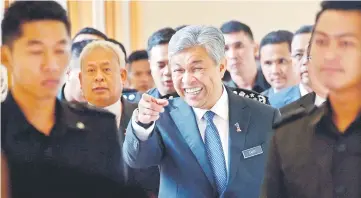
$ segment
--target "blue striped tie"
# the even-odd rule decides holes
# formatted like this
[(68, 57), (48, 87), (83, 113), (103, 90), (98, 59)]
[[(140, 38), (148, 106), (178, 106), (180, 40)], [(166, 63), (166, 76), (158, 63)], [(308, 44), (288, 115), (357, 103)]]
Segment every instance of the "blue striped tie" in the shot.
[(225, 189), (227, 182), (227, 175), (226, 168), (225, 159), (219, 134), (217, 129), (214, 123), (213, 124), (213, 119), (215, 115), (215, 113), (211, 111), (207, 111), (203, 117), (207, 122), (207, 124), (205, 132), (205, 145), (208, 157), (209, 161), (210, 160), (213, 173), (216, 182), (217, 188), (219, 195), (221, 195)]

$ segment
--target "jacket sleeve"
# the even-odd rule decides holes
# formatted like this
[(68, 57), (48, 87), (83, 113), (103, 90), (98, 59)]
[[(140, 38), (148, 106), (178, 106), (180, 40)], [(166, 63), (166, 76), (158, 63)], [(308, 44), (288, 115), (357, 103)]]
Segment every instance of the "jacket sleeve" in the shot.
[(123, 146), (123, 159), (130, 167), (135, 168), (147, 168), (151, 166), (159, 165), (163, 155), (164, 146), (163, 148), (162, 140), (160, 135), (157, 131), (157, 127), (153, 125), (152, 128), (153, 128), (149, 135), (146, 139), (142, 139), (138, 138), (137, 133), (133, 126), (134, 112), (132, 118), (132, 119), (129, 123), (127, 128), (127, 132)]
[(277, 146), (276, 138), (276, 134), (272, 139), (271, 144), (269, 150), (268, 160), (265, 173), (262, 189), (261, 196), (259, 197), (264, 198), (287, 198), (285, 189), (284, 185), (283, 174), (281, 166), (281, 162)]

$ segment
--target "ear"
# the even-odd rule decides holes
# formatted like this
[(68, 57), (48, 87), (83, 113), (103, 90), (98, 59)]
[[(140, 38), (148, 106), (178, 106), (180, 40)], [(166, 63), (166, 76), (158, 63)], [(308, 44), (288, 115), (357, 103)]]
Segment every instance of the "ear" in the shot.
[(12, 72), (13, 68), (12, 67), (13, 64), (11, 63), (12, 61), (11, 56), (12, 58), (11, 53), (11, 49), (6, 45), (2, 45), (1, 48), (1, 64), (5, 66), (9, 72)]
[(127, 73), (126, 69), (122, 68), (120, 72), (120, 75), (121, 81), (123, 85), (124, 86), (125, 86), (127, 82)]
[(78, 75), (79, 80), (80, 84), (80, 88), (82, 91), (82, 72), (80, 71)]
[(224, 74), (227, 68), (226, 64), (227, 62), (225, 58), (223, 58), (220, 63), (219, 65), (219, 69), (221, 76), (222, 80), (223, 78)]
[(254, 55), (255, 59), (259, 60), (259, 44), (256, 42), (254, 42)]

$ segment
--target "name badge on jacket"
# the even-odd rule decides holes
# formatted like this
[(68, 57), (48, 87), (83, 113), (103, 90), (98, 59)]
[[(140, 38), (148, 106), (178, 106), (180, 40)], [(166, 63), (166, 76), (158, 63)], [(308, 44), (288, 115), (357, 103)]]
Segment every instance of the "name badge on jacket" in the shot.
[(244, 159), (245, 159), (255, 156), (262, 154), (263, 152), (261, 145), (258, 146), (244, 150), (243, 152), (242, 150), (242, 153), (244, 157)]

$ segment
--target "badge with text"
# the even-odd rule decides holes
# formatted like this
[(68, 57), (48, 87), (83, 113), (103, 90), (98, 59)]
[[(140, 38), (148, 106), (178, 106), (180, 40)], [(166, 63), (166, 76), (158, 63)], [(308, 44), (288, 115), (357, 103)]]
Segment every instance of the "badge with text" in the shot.
[(262, 154), (263, 152), (261, 145), (255, 147), (242, 151), (243, 157), (244, 155), (244, 159), (245, 159), (255, 156)]

